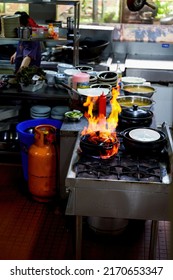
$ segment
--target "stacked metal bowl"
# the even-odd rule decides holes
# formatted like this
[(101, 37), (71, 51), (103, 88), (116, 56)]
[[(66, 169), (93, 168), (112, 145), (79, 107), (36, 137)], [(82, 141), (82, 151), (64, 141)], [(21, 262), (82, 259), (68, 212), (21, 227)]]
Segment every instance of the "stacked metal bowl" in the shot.
[(20, 27), (20, 15), (16, 14), (14, 15), (5, 15), (1, 17), (1, 21), (2, 35), (3, 36), (7, 38), (16, 38), (17, 36), (17, 28)]

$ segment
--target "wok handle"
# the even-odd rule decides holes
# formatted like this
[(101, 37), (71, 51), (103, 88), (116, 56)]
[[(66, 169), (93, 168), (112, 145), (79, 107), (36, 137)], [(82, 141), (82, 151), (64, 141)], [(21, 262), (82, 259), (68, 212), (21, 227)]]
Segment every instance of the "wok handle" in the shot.
[(156, 8), (157, 7), (153, 4), (146, 2), (145, 4), (149, 7), (155, 10)]

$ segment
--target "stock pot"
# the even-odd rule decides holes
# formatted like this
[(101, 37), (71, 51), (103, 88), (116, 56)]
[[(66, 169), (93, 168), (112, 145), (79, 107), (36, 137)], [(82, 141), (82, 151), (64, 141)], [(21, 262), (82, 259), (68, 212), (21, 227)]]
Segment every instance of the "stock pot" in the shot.
[(150, 110), (143, 109), (138, 107), (137, 105), (133, 105), (133, 107), (127, 108), (123, 108), (120, 114), (119, 115), (119, 125), (122, 126), (130, 127), (135, 126), (148, 126), (151, 124), (153, 116), (153, 112)]

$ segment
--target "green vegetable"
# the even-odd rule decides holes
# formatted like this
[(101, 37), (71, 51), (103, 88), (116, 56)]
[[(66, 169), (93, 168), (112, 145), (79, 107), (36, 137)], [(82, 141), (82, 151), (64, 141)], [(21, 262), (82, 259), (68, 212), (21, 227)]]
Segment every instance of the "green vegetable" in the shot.
[(81, 112), (76, 110), (77, 111), (73, 110), (75, 111), (70, 111), (65, 113), (65, 116), (71, 118), (81, 118), (83, 115)]
[(25, 87), (26, 86), (27, 86), (34, 83), (34, 81), (32, 79), (34, 75), (35, 75), (39, 76), (39, 80), (45, 80), (46, 78), (46, 74), (42, 68), (34, 66), (29, 66), (31, 67), (24, 67), (21, 71), (16, 74), (16, 77), (17, 83), (23, 83)]

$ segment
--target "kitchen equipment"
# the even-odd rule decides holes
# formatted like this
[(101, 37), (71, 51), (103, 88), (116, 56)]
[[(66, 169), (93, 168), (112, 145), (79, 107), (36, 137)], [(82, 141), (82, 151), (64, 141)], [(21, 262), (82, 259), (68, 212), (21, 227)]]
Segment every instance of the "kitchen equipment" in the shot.
[(116, 86), (117, 76), (117, 74), (115, 72), (111, 71), (102, 71), (97, 74), (98, 80), (99, 82), (106, 83), (113, 86)]
[(58, 72), (62, 74), (64, 74), (64, 71), (67, 69), (74, 69), (74, 66), (72, 64), (62, 63), (58, 63), (57, 68)]
[(159, 153), (166, 147), (167, 141), (165, 133), (161, 131), (156, 129), (149, 128), (142, 127), (144, 128), (129, 128), (123, 131), (121, 134), (123, 137), (123, 143), (126, 149), (131, 153), (144, 154), (149, 153), (147, 154), (155, 153)]
[(160, 19), (160, 24), (167, 25), (172, 25), (173, 23), (173, 15), (168, 15)]
[[(86, 135), (81, 136), (80, 143), (80, 148), (82, 152), (83, 153), (89, 157), (90, 157), (105, 158), (103, 157), (109, 158), (113, 156), (118, 152), (119, 142), (117, 138), (113, 134), (109, 136), (105, 139), (103, 141), (103, 138), (99, 137), (99, 133), (98, 131), (97, 140), (94, 136), (95, 141), (92, 141), (92, 136), (88, 134)], [(111, 156), (109, 156), (109, 151), (110, 153)]]
[(50, 117), (51, 108), (49, 106), (41, 105), (35, 105), (31, 107), (30, 110), (30, 114), (31, 118), (35, 119), (39, 119), (48, 118)]
[(88, 157), (82, 154), (79, 154), (80, 134), (78, 136), (73, 151), (71, 160), (66, 178), (66, 190), (69, 195), (66, 210), (66, 215), (76, 215), (76, 258), (80, 259), (82, 255), (82, 237), (83, 217), (110, 217), (119, 219), (135, 219), (152, 220), (151, 229), (149, 255), (149, 259), (155, 259), (158, 229), (158, 221), (169, 220), (169, 208), (168, 203), (170, 186), (172, 181), (172, 175), (170, 171), (170, 165), (173, 148), (172, 143), (172, 139), (169, 128), (164, 122), (161, 129), (166, 135), (168, 147), (163, 154), (159, 154), (141, 155), (127, 153), (123, 146), (122, 137), (120, 134), (117, 135), (120, 142), (120, 146), (117, 155), (111, 159), (107, 160)]
[(124, 85), (129, 84), (142, 84), (146, 82), (146, 80), (142, 78), (138, 77), (134, 77), (126, 76), (124, 77), (122, 77), (122, 82)]
[(11, 38), (17, 38), (17, 28), (20, 27), (20, 15), (16, 14), (14, 15), (5, 15), (1, 17), (1, 24), (2, 34), (4, 37)]
[(122, 89), (125, 95), (135, 95), (147, 97), (152, 97), (155, 92), (156, 91), (154, 87), (146, 85), (145, 85), (127, 84), (129, 85), (124, 85)]
[(109, 88), (103, 88), (105, 87), (101, 88), (103, 87), (96, 88), (92, 87), (94, 88), (88, 88), (82, 89), (84, 88), (78, 88), (77, 93), (78, 91), (78, 94), (82, 96), (87, 96), (85, 97), (89, 96), (93, 97), (100, 96), (103, 92), (106, 96), (108, 95), (110, 91)]
[[(105, 48), (109, 45), (109, 41), (103, 40), (97, 40), (90, 38), (86, 38), (82, 40), (79, 40), (79, 59), (85, 61), (89, 61), (97, 58), (100, 57)], [(68, 43), (65, 48), (62, 48), (62, 54), (60, 55), (63, 55), (69, 59), (70, 58), (72, 58), (73, 50), (73, 43)]]
[(79, 65), (74, 68), (81, 70), (80, 71), (85, 73), (92, 72), (93, 71), (93, 67), (86, 65)]
[(81, 111), (77, 110), (72, 110), (74, 111), (69, 111), (64, 114), (65, 118), (69, 121), (75, 122), (73, 121), (78, 121), (82, 118), (83, 114)]
[(21, 39), (30, 39), (32, 34), (32, 28), (30, 27), (18, 27), (18, 32), (17, 30), (18, 34), (18, 37)]
[(53, 87), (55, 84), (55, 78), (57, 74), (57, 72), (56, 71), (48, 70), (44, 70), (44, 71), (46, 74), (46, 81), (48, 86)]
[[(89, 83), (90, 75), (87, 73), (79, 72), (81, 73), (77, 73), (72, 76), (72, 82), (73, 88), (77, 89), (80, 88), (89, 88)], [(80, 71), (79, 68), (78, 70)]]
[(118, 96), (117, 99), (118, 103), (120, 104), (122, 108), (126, 108), (133, 107), (133, 105), (137, 105), (139, 107), (137, 108), (147, 109), (148, 109), (148, 110), (152, 108), (155, 103), (155, 101), (150, 98), (146, 97), (129, 95), (130, 96), (125, 96), (121, 95), (123, 96)]
[(125, 127), (132, 126), (148, 126), (151, 124), (153, 116), (153, 112), (151, 110), (147, 110), (140, 108), (136, 105), (133, 105), (133, 107), (129, 107), (129, 108), (122, 109), (121, 113), (119, 115), (119, 125), (122, 126), (127, 126)]
[(62, 122), (63, 121), (51, 119), (43, 119), (39, 118), (41, 119), (35, 119), (31, 120), (31, 119), (18, 123), (16, 127), (16, 131), (18, 134), (21, 151), (22, 165), (24, 178), (27, 182), (28, 178), (28, 150), (30, 146), (34, 143), (34, 131), (35, 127), (39, 125), (46, 124), (54, 126), (57, 128), (57, 133), (60, 128), (61, 128)]
[(146, 5), (151, 8), (154, 9), (156, 9), (156, 6), (153, 4), (149, 3), (145, 0), (127, 0), (127, 4), (128, 8), (130, 11), (135, 11), (133, 12), (141, 10), (145, 5)]
[(57, 162), (56, 151), (54, 143), (56, 142), (56, 127), (49, 125), (40, 125), (35, 127), (35, 139), (34, 144), (31, 145), (28, 151), (28, 186), (29, 190), (34, 200), (41, 202), (47, 202), (52, 201), (56, 194), (56, 180)]

